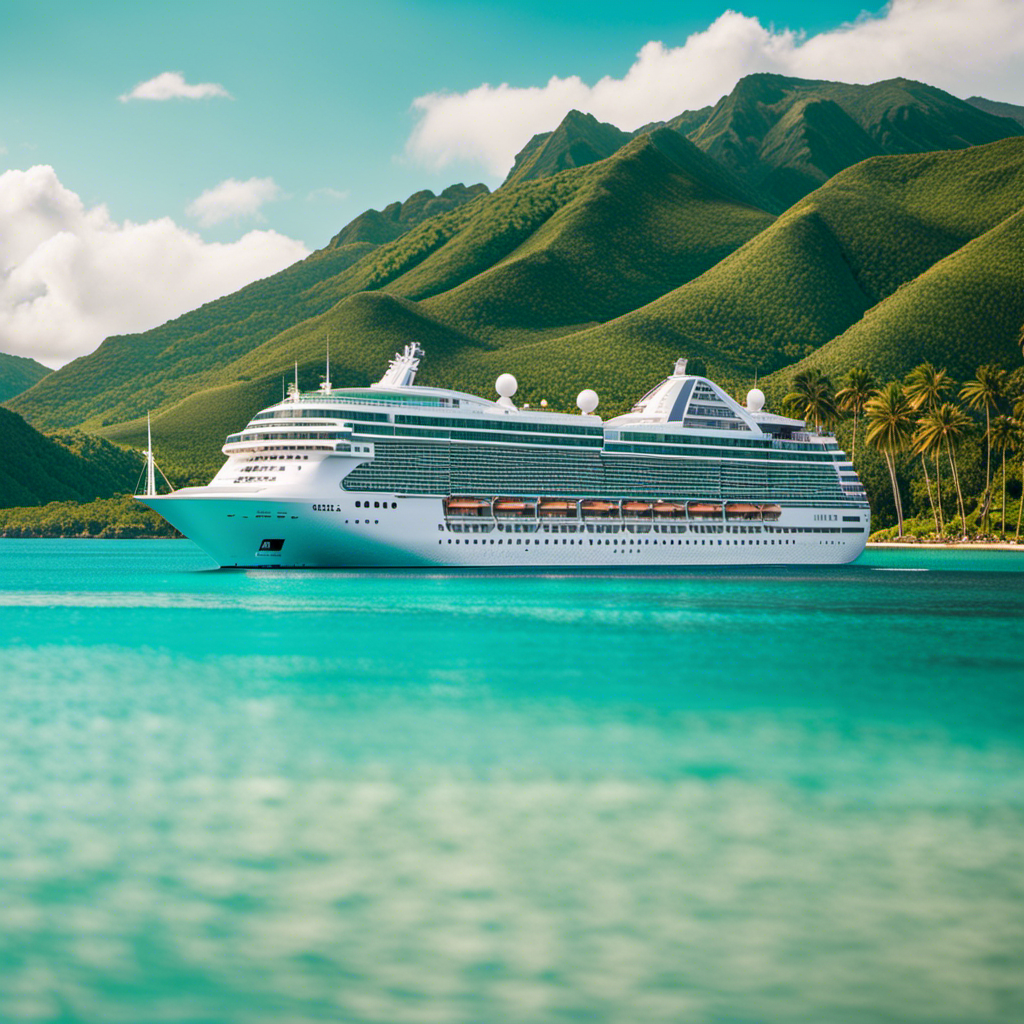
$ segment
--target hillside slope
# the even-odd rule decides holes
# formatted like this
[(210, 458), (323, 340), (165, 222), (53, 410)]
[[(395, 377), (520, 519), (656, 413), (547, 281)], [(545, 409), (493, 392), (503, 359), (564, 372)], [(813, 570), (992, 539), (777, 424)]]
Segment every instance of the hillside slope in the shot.
[[(869, 157), (965, 148), (1024, 133), (1024, 109), (975, 97), (966, 101), (921, 83), (899, 79), (864, 85), (797, 79), (768, 73), (746, 76), (712, 108), (686, 112), (668, 121), (643, 126), (634, 136), (665, 126), (683, 134), (742, 179), (758, 196), (759, 205), (779, 213), (841, 171)], [(573, 110), (553, 132), (535, 136), (519, 154), (506, 182), (554, 174), (564, 166), (578, 166), (601, 159), (627, 143), (630, 135)]]
[(12, 355), (0, 352), (0, 401), (5, 401), (23, 392), (54, 371), (30, 358)]
[(120, 492), (131, 492), (138, 481), (143, 462), (139, 455), (124, 450), (102, 439), (71, 430), (51, 437), (39, 433), (13, 412), (0, 407), (0, 451), (3, 455), (0, 465), (0, 507), (31, 506), (65, 500), (83, 501)]
[(368, 209), (354, 219), (332, 238), (327, 247), (335, 249), (356, 243), (369, 243), (377, 245), (392, 241), (423, 221), (469, 202), (481, 195), (489, 194), (489, 190), (485, 184), (479, 183), (469, 187), (459, 183), (443, 190), (439, 196), (428, 189), (415, 193), (403, 202), (393, 202), (382, 210)]
[(741, 79), (732, 92), (718, 103), (706, 121), (691, 136), (694, 142), (756, 188), (787, 206), (821, 185), (832, 175), (870, 156), (907, 154), (982, 145), (1024, 132), (1017, 122), (982, 110), (939, 89), (902, 78), (866, 85), (796, 79), (772, 74), (754, 74)]
[(956, 381), (971, 378), (978, 366), (992, 362), (1010, 366), (1019, 363), (1021, 333), (1024, 323), (1024, 208), (941, 261), (874, 307), (857, 323), (799, 363), (777, 375), (786, 381), (798, 370), (812, 365), (838, 378), (852, 365), (863, 365), (882, 379), (898, 378), (926, 359), (941, 363)]
[[(617, 352), (657, 351), (663, 360), (675, 353), (703, 357), (711, 373), (726, 381), (752, 378), (755, 368), (763, 374), (799, 360), (848, 330), (872, 308), (1024, 207), (1024, 136), (969, 150), (872, 159), (842, 173), (790, 209), (769, 228), (705, 274), (644, 307), (601, 326), (539, 346), (529, 355), (552, 365), (585, 355), (588, 364), (615, 366), (605, 386), (614, 386), (614, 374), (622, 374)], [(986, 313), (963, 302), (962, 323), (980, 337), (1001, 338), (1002, 328)], [(944, 360), (948, 354), (926, 330), (917, 335), (894, 335), (891, 343)], [(935, 292), (921, 292), (920, 321), (925, 321)], [(994, 295), (1010, 287), (1007, 277), (993, 273)], [(1012, 310), (1017, 299), (1006, 293), (1006, 309)], [(985, 264), (974, 262), (975, 272), (984, 276)], [(1005, 351), (1002, 341), (992, 340), (996, 350)]]

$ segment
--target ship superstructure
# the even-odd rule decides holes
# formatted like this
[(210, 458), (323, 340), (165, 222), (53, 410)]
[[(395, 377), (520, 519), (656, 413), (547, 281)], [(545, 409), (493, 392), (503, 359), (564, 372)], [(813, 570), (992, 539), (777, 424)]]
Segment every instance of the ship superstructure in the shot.
[(864, 487), (833, 436), (806, 430), (805, 422), (767, 413), (762, 392), (751, 390), (744, 408), (706, 377), (687, 374), (685, 359), (626, 414), (602, 422), (593, 390), (579, 394), (579, 415), (515, 406), (516, 381), (506, 373), (497, 380), (498, 401), (414, 383), (422, 351), (414, 343), (394, 358), (381, 380), (367, 388), (334, 388), (328, 380), (314, 393), (293, 385), (284, 401), (259, 412), (222, 446), (227, 460), (210, 484), (141, 498), (223, 566), (356, 567), (619, 567), (849, 562), (862, 552), (871, 525)]

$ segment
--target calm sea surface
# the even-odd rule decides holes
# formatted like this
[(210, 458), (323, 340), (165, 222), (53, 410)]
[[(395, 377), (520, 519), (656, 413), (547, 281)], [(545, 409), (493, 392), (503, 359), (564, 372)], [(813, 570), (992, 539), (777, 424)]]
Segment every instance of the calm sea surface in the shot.
[(1024, 554), (870, 551), (852, 568), (589, 576), (257, 571), (218, 572), (190, 542), (0, 541), (0, 1021), (209, 1024), (603, 1022), (867, 1024), (875, 1022), (1006, 1024), (1024, 1016)]

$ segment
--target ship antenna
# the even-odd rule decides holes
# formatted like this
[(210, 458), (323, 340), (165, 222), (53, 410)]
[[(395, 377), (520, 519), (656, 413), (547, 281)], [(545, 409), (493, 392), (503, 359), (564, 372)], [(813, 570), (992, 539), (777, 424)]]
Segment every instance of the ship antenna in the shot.
[(295, 386), (295, 393), (297, 397), (299, 393), (299, 379), (297, 359), (296, 358), (294, 366), (295, 380), (294, 382)]
[(148, 446), (146, 452), (146, 487), (145, 496), (156, 496), (155, 473), (155, 464), (152, 441), (151, 424), (151, 417), (149, 412), (147, 412), (147, 442)]
[(285, 375), (282, 373), (282, 401), (284, 401), (286, 397)]
[(330, 358), (329, 335), (328, 331), (327, 338), (326, 374), (320, 386), (321, 391), (326, 392), (331, 392), (330, 365)]

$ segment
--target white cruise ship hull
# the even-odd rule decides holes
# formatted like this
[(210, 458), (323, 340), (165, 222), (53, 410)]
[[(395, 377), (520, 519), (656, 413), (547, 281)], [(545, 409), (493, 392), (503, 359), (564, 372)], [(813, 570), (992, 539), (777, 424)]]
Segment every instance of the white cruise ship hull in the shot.
[(862, 553), (870, 527), (868, 510), (859, 511), (855, 525), (848, 507), (784, 508), (777, 523), (736, 523), (714, 520), (662, 523), (654, 521), (581, 522), (483, 518), (456, 520), (446, 516), (441, 498), (346, 492), (330, 504), (297, 497), (226, 494), (200, 487), (165, 495), (140, 498), (204, 550), (220, 567), (357, 568), (404, 568), (408, 567), (581, 569), (816, 564), (845, 564)]

